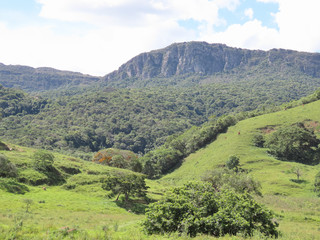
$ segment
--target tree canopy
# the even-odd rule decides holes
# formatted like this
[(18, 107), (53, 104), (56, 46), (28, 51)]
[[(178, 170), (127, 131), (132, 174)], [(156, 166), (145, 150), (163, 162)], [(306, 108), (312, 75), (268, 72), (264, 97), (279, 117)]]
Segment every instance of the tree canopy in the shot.
[(279, 128), (277, 131), (271, 134), (266, 138), (265, 146), (269, 148), (269, 152), (277, 157), (282, 160), (299, 162), (306, 164), (315, 164), (319, 163), (320, 159), (320, 151), (319, 147), (320, 141), (316, 136), (313, 131), (306, 128), (303, 123), (296, 123), (296, 124)]
[(167, 192), (161, 200), (155, 203), (150, 204), (146, 212), (146, 218), (142, 224), (145, 230), (148, 234), (171, 233), (175, 232), (184, 233), (193, 237), (200, 233), (216, 236), (222, 236), (226, 234), (236, 235), (238, 233), (242, 233), (250, 236), (256, 230), (268, 236), (278, 237), (277, 223), (274, 220), (274, 216), (272, 212), (256, 202), (250, 195), (237, 193), (229, 190), (215, 191), (209, 183), (189, 183), (181, 187), (176, 187)]
[(117, 195), (116, 202), (119, 198), (122, 193), (125, 197), (125, 201), (128, 201), (130, 196), (132, 196), (145, 197), (147, 188), (145, 181), (145, 176), (140, 174), (136, 174), (130, 173), (127, 174), (123, 173), (119, 173), (115, 175), (110, 175), (103, 179), (102, 182), (102, 187), (104, 190), (111, 191), (112, 195)]

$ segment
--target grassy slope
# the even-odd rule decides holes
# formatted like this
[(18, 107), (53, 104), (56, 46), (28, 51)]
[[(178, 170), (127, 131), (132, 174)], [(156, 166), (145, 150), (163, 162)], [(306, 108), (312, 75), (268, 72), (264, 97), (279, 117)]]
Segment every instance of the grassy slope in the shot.
[[(162, 178), (159, 183), (166, 185), (179, 185), (184, 183), (189, 180), (200, 180), (203, 175), (209, 170), (223, 165), (230, 155), (236, 155), (240, 157), (240, 163), (242, 168), (250, 170), (250, 174), (262, 183), (262, 190), (264, 197), (259, 200), (271, 208), (279, 215), (280, 223), (280, 229), (283, 231), (285, 239), (320, 239), (320, 198), (316, 196), (313, 191), (313, 184), (316, 173), (320, 171), (320, 165), (314, 166), (309, 166), (297, 163), (280, 161), (271, 156), (266, 153), (266, 149), (254, 147), (251, 142), (253, 136), (261, 131), (260, 129), (270, 125), (274, 125), (278, 126), (286, 124), (290, 124), (309, 119), (320, 122), (320, 100), (303, 106), (257, 117), (241, 121), (237, 125), (230, 127), (226, 133), (219, 135), (216, 141), (186, 158), (181, 167), (172, 173)], [(296, 183), (291, 180), (297, 177), (289, 171), (294, 167), (299, 167), (303, 171), (302, 183)], [(319, 125), (317, 129), (319, 135)]]
[[(127, 209), (134, 206), (119, 207), (114, 200), (106, 197), (106, 192), (102, 189), (99, 180), (102, 176), (111, 171), (118, 171), (120, 170), (77, 159), (71, 158), (67, 156), (55, 153), (55, 167), (58, 168), (62, 166), (69, 167), (79, 168), (82, 173), (75, 175), (68, 175), (67, 184), (77, 184), (76, 188), (72, 190), (66, 190), (61, 186), (46, 186), (47, 190), (43, 191), (42, 186), (28, 186), (31, 191), (23, 195), (8, 193), (0, 189), (0, 239), (11, 236), (15, 236), (19, 239), (27, 239), (35, 237), (35, 239), (58, 239), (63, 236), (64, 231), (60, 229), (66, 226), (70, 228), (76, 228), (78, 232), (74, 233), (76, 238), (82, 239), (88, 236), (89, 238), (104, 239), (106, 235), (111, 235), (120, 237), (129, 230), (139, 233), (135, 230), (137, 222), (144, 217), (140, 214), (129, 213)], [(33, 153), (35, 149), (14, 146), (14, 151), (0, 151), (0, 153), (5, 154), (9, 160), (19, 166), (20, 173), (30, 174), (30, 178), (33, 177), (30, 168)], [(33, 202), (30, 208), (30, 213), (26, 213), (26, 206), (25, 199), (31, 199)], [(22, 227), (19, 231), (18, 227), (20, 222), (24, 222)], [(73, 233), (68, 233), (68, 235), (73, 235)]]

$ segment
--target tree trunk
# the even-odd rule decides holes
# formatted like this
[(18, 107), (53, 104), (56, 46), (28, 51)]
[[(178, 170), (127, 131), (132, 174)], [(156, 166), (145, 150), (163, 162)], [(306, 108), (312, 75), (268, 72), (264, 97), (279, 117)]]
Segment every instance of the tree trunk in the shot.
[(118, 201), (119, 197), (121, 193), (122, 192), (120, 192), (117, 197), (116, 200), (117, 201)]

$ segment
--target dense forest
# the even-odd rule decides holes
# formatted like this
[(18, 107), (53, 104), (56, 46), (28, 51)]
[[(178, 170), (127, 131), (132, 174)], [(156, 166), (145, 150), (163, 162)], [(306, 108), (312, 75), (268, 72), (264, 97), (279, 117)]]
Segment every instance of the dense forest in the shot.
[[(39, 97), (29, 96), (20, 91), (16, 91), (1, 87), (1, 100), (7, 105), (1, 105), (3, 118), (0, 124), (0, 134), (1, 138), (23, 145), (40, 147), (50, 149), (87, 153), (110, 147), (129, 150), (143, 154), (163, 144), (168, 136), (181, 132), (193, 126), (198, 126), (212, 118), (233, 112), (241, 112), (276, 105), (296, 99), (312, 89), (313, 85), (303, 86), (296, 82), (280, 87), (275, 83), (268, 82), (265, 86), (252, 83), (244, 83), (236, 85), (228, 84), (213, 84), (201, 86), (180, 88), (174, 87), (167, 87), (136, 89), (95, 88), (63, 93), (54, 92)], [(7, 94), (8, 90), (15, 94)]]

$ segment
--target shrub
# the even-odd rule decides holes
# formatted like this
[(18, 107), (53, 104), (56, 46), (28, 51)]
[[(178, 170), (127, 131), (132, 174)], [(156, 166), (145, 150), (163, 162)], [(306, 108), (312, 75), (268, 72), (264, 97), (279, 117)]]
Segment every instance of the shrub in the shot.
[(34, 159), (34, 168), (41, 173), (43, 173), (47, 178), (47, 184), (54, 185), (61, 184), (65, 182), (65, 180), (61, 173), (53, 166), (54, 160), (54, 156), (53, 154), (43, 150), (38, 150), (40, 151), (35, 152), (33, 157)]
[(53, 154), (43, 150), (37, 150), (39, 151), (35, 152), (33, 156), (34, 160), (34, 165), (35, 169), (40, 171), (45, 172), (50, 171), (53, 166), (54, 160), (54, 156)]
[(145, 191), (147, 188), (145, 181), (145, 176), (140, 174), (128, 174), (120, 173), (116, 175), (111, 175), (102, 180), (103, 183), (102, 186), (103, 189), (112, 192), (112, 195), (117, 195), (116, 201), (118, 200), (120, 195), (123, 194), (125, 195), (125, 201), (129, 201), (129, 196), (132, 196), (145, 197), (146, 195)]
[(279, 129), (275, 132), (270, 135), (266, 140), (265, 145), (269, 148), (269, 152), (281, 160), (292, 161), (298, 162), (306, 164), (315, 164), (319, 163), (320, 158), (320, 154), (318, 146), (320, 143), (320, 141), (313, 132), (305, 128), (304, 123), (297, 123), (290, 126), (286, 126)]
[(17, 175), (17, 169), (15, 165), (9, 161), (5, 155), (1, 154), (0, 155), (0, 177), (16, 177)]
[(0, 188), (6, 191), (11, 193), (24, 194), (29, 191), (28, 187), (23, 184), (19, 183), (14, 179), (0, 179)]
[(126, 150), (121, 150), (113, 148), (109, 148), (100, 151), (95, 154), (92, 160), (94, 162), (114, 167), (120, 168), (129, 169), (136, 172), (141, 172), (142, 170), (142, 165), (138, 158), (138, 156), (133, 152)]
[(236, 171), (236, 172), (238, 171), (239, 163), (239, 157), (238, 157), (234, 155), (230, 156), (226, 163), (226, 167), (230, 170)]
[(256, 230), (267, 236), (278, 237), (277, 223), (273, 219), (273, 213), (259, 204), (248, 194), (241, 194), (228, 190), (224, 190), (219, 192), (214, 190), (209, 183), (188, 183), (182, 187), (178, 187), (171, 190), (166, 193), (163, 199), (155, 203), (150, 204), (146, 212), (146, 218), (142, 224), (145, 230), (148, 234), (171, 233), (175, 232), (184, 233), (192, 237), (196, 236), (198, 233), (207, 234), (215, 236), (222, 236), (228, 234), (235, 235), (239, 233), (251, 236)]
[(257, 195), (261, 195), (260, 191), (261, 187), (260, 183), (256, 181), (250, 176), (244, 172), (238, 172), (238, 173), (232, 170), (224, 169), (215, 169), (215, 170), (208, 172), (203, 178), (203, 180), (210, 183), (215, 189), (219, 191), (222, 189), (231, 189), (236, 192), (241, 193), (246, 193), (244, 192), (259, 194)]
[(263, 147), (265, 142), (264, 137), (263, 138), (262, 134), (257, 134), (253, 136), (252, 142), (254, 146), (259, 147)]

